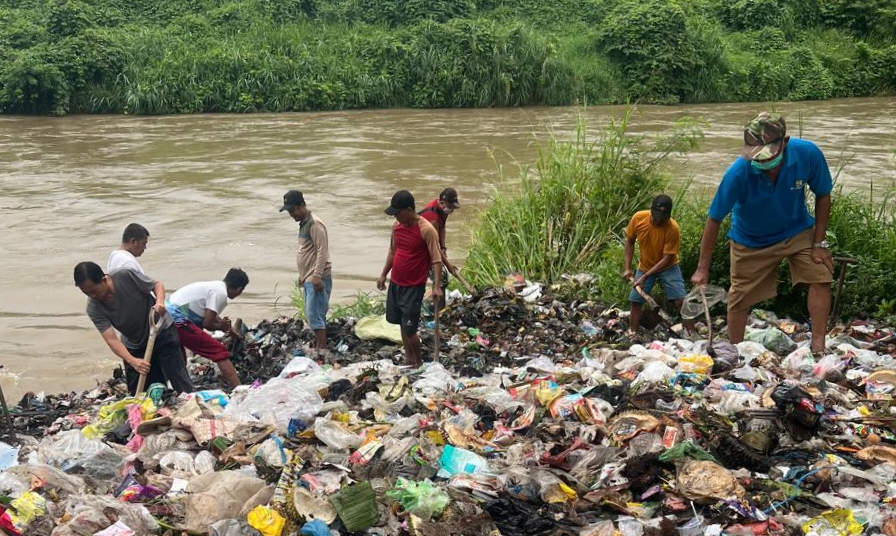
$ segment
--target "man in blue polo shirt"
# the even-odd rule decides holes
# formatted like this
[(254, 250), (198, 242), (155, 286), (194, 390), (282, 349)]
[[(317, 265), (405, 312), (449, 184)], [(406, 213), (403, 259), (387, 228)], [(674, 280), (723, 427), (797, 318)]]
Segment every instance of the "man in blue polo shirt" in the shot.
[[(732, 213), (730, 237), (730, 294), (728, 306), (728, 328), (730, 342), (742, 342), (750, 308), (756, 303), (773, 298), (776, 293), (778, 267), (783, 259), (788, 259), (792, 285), (808, 285), (808, 308), (812, 324), (812, 352), (823, 352), (830, 306), (833, 260), (825, 237), (831, 206), (832, 178), (823, 154), (813, 142), (787, 137), (785, 121), (779, 114), (762, 112), (745, 126), (743, 154), (727, 170), (712, 202), (701, 242), (698, 267), (692, 278), (693, 285), (708, 284), (710, 264), (722, 220)], [(815, 194), (815, 219), (807, 210), (805, 193), (806, 186)]]

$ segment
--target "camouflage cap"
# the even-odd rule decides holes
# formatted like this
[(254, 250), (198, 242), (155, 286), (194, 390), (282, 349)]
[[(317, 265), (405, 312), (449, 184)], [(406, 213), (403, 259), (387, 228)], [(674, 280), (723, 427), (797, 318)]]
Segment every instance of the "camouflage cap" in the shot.
[(784, 117), (776, 113), (762, 112), (744, 126), (744, 138), (743, 157), (747, 160), (767, 160), (777, 155), (783, 142), (786, 132), (786, 126)]

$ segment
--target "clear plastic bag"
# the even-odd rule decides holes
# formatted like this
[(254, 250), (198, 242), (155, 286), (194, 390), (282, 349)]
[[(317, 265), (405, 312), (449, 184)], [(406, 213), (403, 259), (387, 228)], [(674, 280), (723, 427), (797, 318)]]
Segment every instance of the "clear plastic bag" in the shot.
[(311, 372), (319, 371), (320, 367), (316, 362), (305, 356), (296, 356), (284, 367), (279, 376), (280, 379), (287, 379), (300, 374), (305, 374)]
[(254, 455), (257, 465), (260, 461), (269, 467), (283, 467), (288, 461), (288, 457), (284, 449), (280, 440), (273, 437), (266, 440), (259, 446)]
[(799, 348), (789, 354), (781, 361), (781, 365), (788, 370), (805, 372), (807, 373), (813, 370), (816, 364), (815, 358), (811, 351), (807, 346), (802, 348)]
[(18, 447), (14, 447), (4, 442), (0, 441), (0, 471), (1, 471), (18, 464), (18, 459), (20, 448)]
[(137, 453), (137, 458), (141, 461), (145, 463), (153, 459), (156, 455), (170, 451), (175, 449), (175, 446), (178, 440), (174, 431), (169, 431), (161, 434), (150, 435), (145, 438)]
[(190, 453), (177, 451), (172, 451), (167, 453), (160, 459), (159, 464), (163, 474), (177, 478), (189, 479), (190, 477), (195, 475), (194, 458)]
[(426, 371), (423, 373), (421, 378), (412, 384), (415, 392), (419, 392), (425, 396), (432, 396), (441, 392), (453, 390), (457, 383), (451, 374), (441, 364), (435, 363), (428, 365)]
[(764, 352), (766, 351), (765, 347), (758, 343), (751, 341), (744, 341), (736, 345), (739, 355), (745, 358), (745, 363), (748, 364), (754, 359), (760, 356)]
[(79, 495), (71, 497), (65, 502), (63, 510), (66, 515), (62, 517), (68, 521), (61, 524), (54, 529), (51, 536), (79, 536), (83, 534), (92, 534), (108, 527), (114, 523), (108, 514), (114, 512), (114, 516), (137, 534), (151, 534), (158, 531), (158, 525), (152, 516), (144, 506), (137, 504), (126, 503), (111, 497), (94, 495)]
[(98, 481), (108, 481), (117, 480), (120, 475), (124, 462), (123, 458), (115, 451), (101, 441), (85, 437), (80, 430), (70, 430), (43, 439), (38, 448), (38, 459), (43, 463), (60, 468), (67, 473), (83, 473)]
[(385, 417), (394, 416), (404, 409), (408, 401), (408, 396), (402, 396), (393, 402), (389, 402), (380, 394), (376, 392), (367, 392), (365, 398), (362, 402), (362, 407), (365, 409), (371, 408), (380, 412)]
[(739, 391), (728, 390), (721, 393), (721, 399), (717, 407), (720, 414), (731, 416), (745, 412), (748, 409), (755, 409), (760, 407), (761, 403), (760, 398), (752, 393)]
[(198, 476), (190, 480), (186, 490), (188, 494), (185, 501), (186, 513), (184, 528), (199, 532), (204, 532), (208, 530), (208, 525), (222, 519), (228, 519), (241, 510), (247, 501), (265, 487), (265, 482), (260, 479), (248, 476), (238, 471), (220, 471)]
[(394, 423), (392, 427), (387, 434), (387, 436), (399, 438), (405, 436), (414, 434), (419, 428), (419, 424), (420, 420), (423, 416), (419, 414), (415, 414), (409, 417), (403, 418)]
[(313, 386), (316, 382), (307, 383), (305, 378), (280, 379), (276, 378), (271, 380), (256, 390), (250, 392), (238, 401), (231, 400), (224, 412), (225, 417), (242, 422), (249, 422), (258, 421), (276, 425), (281, 433), (287, 433), (289, 420), (299, 410), (302, 416), (309, 420), (318, 413), (323, 403), (322, 399)]
[(634, 437), (629, 443), (628, 448), (630, 457), (638, 457), (650, 453), (657, 453), (662, 451), (664, 447), (662, 437), (654, 433), (643, 433)]
[(728, 299), (728, 295), (727, 291), (720, 287), (712, 285), (703, 285), (703, 294), (700, 287), (696, 287), (686, 295), (681, 311), (682, 318), (689, 320), (705, 315), (705, 309), (702, 295), (705, 294), (706, 304), (710, 308), (719, 303), (725, 303)]
[(825, 378), (830, 373), (834, 371), (838, 372), (842, 372), (845, 370), (847, 362), (834, 355), (827, 355), (815, 363), (812, 369), (812, 374), (818, 378)]
[(407, 454), (417, 441), (416, 437), (410, 436), (399, 440), (387, 436), (384, 440), (384, 450), (382, 456), (382, 461), (391, 462), (397, 461), (406, 454)]
[(65, 494), (75, 494), (82, 493), (86, 488), (86, 482), (81, 477), (73, 475), (69, 475), (54, 467), (48, 465), (38, 464), (27, 464), (9, 468), (5, 472), (29, 481), (34, 477), (44, 482), (44, 487), (54, 488)]
[(595, 446), (589, 450), (574, 463), (570, 471), (572, 476), (583, 482), (587, 482), (592, 476), (597, 474), (598, 468), (615, 460), (620, 456), (621, 449), (614, 447)]
[(198, 453), (193, 461), (196, 474), (205, 474), (214, 471), (216, 460), (214, 456), (208, 451), (203, 450)]
[(17, 498), (30, 489), (29, 482), (15, 475), (6, 471), (0, 471), (0, 494)]
[(675, 375), (675, 371), (660, 361), (653, 361), (645, 366), (643, 371), (638, 375), (632, 384), (633, 389), (646, 385), (654, 385), (664, 383)]
[(359, 435), (352, 432), (342, 423), (328, 419), (321, 418), (316, 420), (313, 427), (315, 435), (321, 442), (334, 449), (340, 450), (357, 448), (361, 444), (362, 439)]

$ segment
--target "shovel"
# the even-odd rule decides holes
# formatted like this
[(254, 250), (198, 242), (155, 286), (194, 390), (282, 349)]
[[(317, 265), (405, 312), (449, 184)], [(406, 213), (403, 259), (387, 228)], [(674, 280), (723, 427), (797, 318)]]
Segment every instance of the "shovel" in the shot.
[(709, 308), (704, 285), (700, 285), (699, 288), (702, 302), (704, 307), (704, 311), (708, 332), (707, 355), (713, 358), (717, 357), (713, 344), (713, 339), (712, 320), (710, 315)]
[(432, 357), (434, 363), (438, 363), (440, 359), (440, 313), (439, 300), (434, 300), (435, 304), (434, 331), (433, 356)]
[(13, 433), (13, 423), (10, 414), (9, 410), (6, 403), (5, 397), (2, 390), (2, 386), (0, 386), (0, 409), (2, 409), (3, 417), (6, 429), (11, 433)]
[(469, 294), (474, 295), (476, 294), (476, 289), (465, 280), (460, 274), (459, 270), (455, 267), (452, 266), (450, 273), (459, 281)]
[[(662, 310), (653, 298), (642, 289), (640, 285), (634, 285), (634, 288), (640, 296), (644, 299), (646, 307), (642, 314), (642, 323), (646, 328), (651, 329), (658, 325), (662, 325), (671, 326), (672, 322), (668, 314)], [(632, 284), (636, 283), (634, 277), (628, 278)]]
[[(153, 319), (156, 311), (152, 308), (150, 310), (148, 319), (150, 328), (146, 350), (144, 356), (144, 361), (149, 365), (151, 365), (152, 355), (154, 347), (155, 341), (163, 321), (163, 318), (160, 314), (154, 324)], [(147, 374), (141, 374), (138, 383), (135, 396), (138, 396), (145, 392), (145, 387)]]
[(829, 324), (830, 325), (836, 324), (836, 319), (839, 313), (840, 300), (845, 281), (846, 272), (849, 265), (854, 265), (860, 263), (857, 259), (845, 257), (834, 257), (833, 261), (840, 265), (840, 272), (838, 280), (837, 288), (830, 317)]

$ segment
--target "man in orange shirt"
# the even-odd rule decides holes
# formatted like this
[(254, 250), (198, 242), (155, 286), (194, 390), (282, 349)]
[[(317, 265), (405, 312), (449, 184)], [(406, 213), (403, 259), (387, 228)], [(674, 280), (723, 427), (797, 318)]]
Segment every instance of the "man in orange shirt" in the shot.
[[(654, 198), (650, 210), (639, 211), (632, 218), (626, 229), (626, 240), (624, 256), (625, 269), (622, 275), (625, 280), (634, 279), (634, 287), (640, 287), (645, 293), (649, 294), (657, 280), (662, 284), (667, 300), (674, 303), (676, 310), (680, 310), (686, 293), (683, 276), (678, 263), (678, 258), (680, 247), (680, 228), (677, 222), (671, 218), (672, 200), (668, 195), (659, 195)], [(629, 297), (631, 304), (630, 329), (634, 333), (639, 329), (644, 300), (633, 287)], [(632, 272), (635, 242), (638, 242), (640, 254), (637, 272)]]

